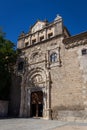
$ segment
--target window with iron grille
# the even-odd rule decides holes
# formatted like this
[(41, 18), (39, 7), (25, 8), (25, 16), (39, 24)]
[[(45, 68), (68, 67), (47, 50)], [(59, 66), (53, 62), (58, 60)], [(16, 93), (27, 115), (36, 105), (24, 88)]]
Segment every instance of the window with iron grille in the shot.
[(57, 62), (57, 53), (52, 53), (50, 57), (50, 62), (55, 63), (53, 62)]

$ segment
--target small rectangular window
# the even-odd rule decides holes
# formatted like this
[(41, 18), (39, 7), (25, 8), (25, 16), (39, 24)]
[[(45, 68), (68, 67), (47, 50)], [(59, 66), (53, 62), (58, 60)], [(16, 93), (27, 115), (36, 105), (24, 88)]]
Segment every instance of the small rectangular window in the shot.
[(34, 39), (33, 41), (32, 39), (32, 44), (36, 43), (36, 39)]
[(82, 51), (82, 55), (87, 55), (87, 49), (83, 49)]
[(48, 38), (51, 38), (53, 35), (53, 33), (49, 33), (48, 36)]
[(43, 41), (44, 40), (44, 36), (41, 36), (40, 39), (40, 41)]
[(28, 46), (28, 42), (26, 42), (25, 45), (26, 48)]

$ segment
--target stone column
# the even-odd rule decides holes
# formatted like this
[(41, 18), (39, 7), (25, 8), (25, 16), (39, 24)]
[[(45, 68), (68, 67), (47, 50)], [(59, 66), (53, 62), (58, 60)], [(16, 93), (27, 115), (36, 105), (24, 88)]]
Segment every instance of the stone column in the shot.
[(51, 119), (51, 100), (50, 87), (50, 81), (47, 81), (47, 106), (46, 111), (47, 115), (47, 119)]
[(37, 42), (36, 40), (37, 43), (40, 42), (39, 36), (39, 32), (37, 32)]
[(31, 34), (30, 37), (30, 41), (29, 42), (31, 46), (32, 43), (31, 38)]
[(47, 62), (46, 60), (47, 64), (46, 68), (49, 69), (50, 67), (50, 58), (49, 60), (50, 56), (49, 58), (50, 54), (49, 51), (50, 53), (49, 49), (46, 54), (47, 54), (46, 57), (47, 55), (47, 60), (46, 58)]
[(45, 29), (45, 38), (44, 38), (46, 41), (47, 37), (47, 29)]
[(22, 77), (21, 89), (21, 93), (20, 106), (20, 110), (19, 117), (23, 117), (24, 115), (24, 78)]
[(28, 117), (28, 91), (27, 87), (25, 87), (25, 91), (24, 102), (24, 111), (23, 114), (24, 112), (24, 117)]
[(30, 117), (32, 115), (30, 115), (31, 103), (30, 105), (31, 99), (31, 93), (30, 89), (27, 89), (27, 116)]
[(47, 106), (46, 99), (46, 88), (44, 88), (43, 91), (43, 118), (46, 118), (46, 110)]

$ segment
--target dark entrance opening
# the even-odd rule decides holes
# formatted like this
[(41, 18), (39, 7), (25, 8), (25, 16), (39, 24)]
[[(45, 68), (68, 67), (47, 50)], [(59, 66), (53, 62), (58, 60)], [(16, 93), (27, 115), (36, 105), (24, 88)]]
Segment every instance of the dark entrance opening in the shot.
[(32, 92), (31, 95), (31, 117), (42, 117), (43, 115), (43, 92), (42, 91), (38, 91), (36, 92)]

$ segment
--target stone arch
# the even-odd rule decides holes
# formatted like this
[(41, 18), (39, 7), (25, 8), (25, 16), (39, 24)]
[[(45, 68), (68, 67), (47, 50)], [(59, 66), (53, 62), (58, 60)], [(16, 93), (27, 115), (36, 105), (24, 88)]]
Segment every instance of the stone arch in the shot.
[[(25, 91), (24, 92), (23, 97), (21, 94), (21, 100), (22, 98), (21, 102), (22, 106), (21, 104), (21, 112), (22, 110), (21, 114), (22, 112), (25, 116), (30, 117), (31, 113), (31, 93), (33, 92), (37, 92), (41, 91), (43, 94), (43, 117), (46, 118), (50, 118), (50, 82), (49, 77), (50, 79), (49, 72), (50, 71), (44, 70), (44, 69), (40, 67), (35, 67), (37, 68), (33, 68), (28, 71), (24, 76), (25, 80), (24, 85), (23, 87)], [(33, 83), (29, 81), (33, 81), (31, 80), (37, 76), (41, 76), (42, 80), (43, 80), (41, 84), (41, 82), (39, 83), (35, 86), (33, 85), (29, 85)]]
[[(48, 72), (43, 69), (44, 68), (36, 67), (38, 68), (33, 68), (29, 71), (25, 77), (26, 77), (26, 84), (29, 84), (29, 82), (32, 82), (32, 79), (37, 76), (41, 76), (43, 82), (45, 83), (49, 76)], [(28, 87), (28, 86), (27, 85), (27, 87)]]
[(42, 76), (43, 75), (37, 74), (33, 76), (32, 79), (33, 82), (38, 83), (42, 81), (43, 81)]

